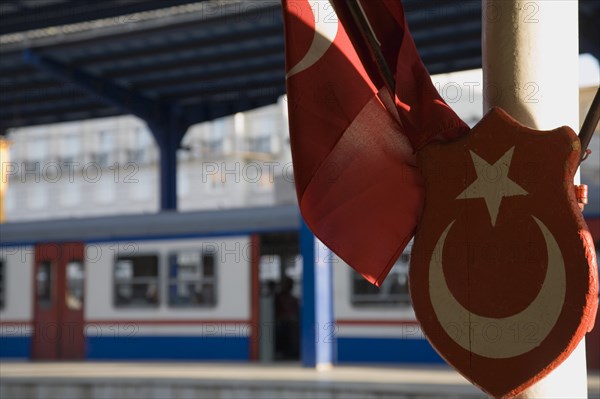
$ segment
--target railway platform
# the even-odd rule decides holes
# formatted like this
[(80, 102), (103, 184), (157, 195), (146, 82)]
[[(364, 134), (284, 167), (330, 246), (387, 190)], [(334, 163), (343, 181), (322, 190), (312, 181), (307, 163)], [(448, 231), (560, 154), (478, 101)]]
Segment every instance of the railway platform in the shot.
[[(486, 398), (484, 394), (469, 384), (463, 377), (445, 366), (427, 367), (336, 366), (328, 370), (307, 369), (295, 364), (184, 363), (148, 362), (15, 362), (5, 361), (0, 364), (0, 397), (4, 399), (21, 398), (76, 398), (87, 399), (122, 398), (185, 399), (190, 398), (299, 399), (342, 398), (346, 399), (431, 398)], [(588, 377), (589, 399), (600, 397), (600, 375), (594, 374)]]

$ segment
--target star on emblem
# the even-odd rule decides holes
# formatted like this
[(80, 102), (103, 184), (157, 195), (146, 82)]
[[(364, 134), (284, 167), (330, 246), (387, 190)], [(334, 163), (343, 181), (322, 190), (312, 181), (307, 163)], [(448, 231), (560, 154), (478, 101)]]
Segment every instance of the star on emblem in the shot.
[(502, 198), (506, 197), (529, 194), (525, 190), (512, 180), (508, 178), (508, 174), (512, 158), (514, 146), (492, 165), (487, 162), (471, 150), (470, 153), (477, 175), (477, 179), (462, 192), (456, 199), (461, 199), (484, 198), (491, 220), (493, 226), (495, 226)]

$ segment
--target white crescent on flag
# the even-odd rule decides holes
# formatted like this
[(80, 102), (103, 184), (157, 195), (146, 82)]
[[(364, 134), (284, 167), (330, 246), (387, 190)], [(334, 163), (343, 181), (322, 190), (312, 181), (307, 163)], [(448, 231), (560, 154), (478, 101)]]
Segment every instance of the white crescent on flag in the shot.
[(324, 3), (317, 1), (309, 1), (311, 7), (310, 7), (315, 23), (315, 30), (313, 40), (309, 49), (304, 57), (286, 73), (286, 79), (309, 68), (317, 62), (322, 57), (332, 44), (337, 34), (339, 23), (337, 19), (331, 20), (315, 14), (314, 10), (319, 8), (319, 3)]
[[(561, 251), (554, 237), (543, 222), (532, 215), (546, 242), (548, 264), (545, 279), (537, 296), (526, 309), (509, 317), (499, 318), (484, 317), (473, 313), (460, 304), (448, 288), (442, 267), (442, 254), (446, 238), (454, 222), (450, 223), (441, 236), (437, 243), (431, 258), (429, 272), (429, 288), (432, 306), (443, 329), (455, 342), (468, 351), (484, 357), (498, 359), (514, 357), (530, 351), (541, 344), (555, 326), (564, 304), (566, 289), (566, 277), (564, 261)], [(515, 329), (522, 328), (530, 324), (536, 329), (532, 337), (515, 336)]]

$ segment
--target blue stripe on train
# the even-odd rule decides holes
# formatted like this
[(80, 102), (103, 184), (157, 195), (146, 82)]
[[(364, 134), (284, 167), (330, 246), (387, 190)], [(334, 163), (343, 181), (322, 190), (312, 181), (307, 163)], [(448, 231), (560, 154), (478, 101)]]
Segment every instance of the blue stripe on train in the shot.
[(350, 337), (337, 337), (337, 344), (338, 362), (393, 363), (421, 363), (425, 364), (440, 363), (445, 363), (442, 359), (425, 339), (370, 338)]
[(116, 359), (120, 360), (131, 359), (160, 360), (189, 360), (193, 359), (200, 360), (249, 360), (250, 337), (204, 337), (182, 336), (137, 336), (133, 337), (87, 337), (87, 359)]
[(18, 336), (12, 337), (2, 336), (0, 339), (0, 358), (30, 358), (31, 336)]
[[(128, 359), (163, 360), (227, 360), (244, 361), (249, 359), (249, 351), (250, 341), (249, 337), (201, 337), (179, 336), (138, 336), (134, 337), (87, 337), (87, 359), (107, 359), (124, 360)], [(349, 362), (378, 363), (417, 363), (430, 364), (444, 362), (425, 339), (404, 340), (391, 338), (375, 338), (337, 337), (337, 360), (341, 363)], [(30, 358), (31, 337), (5, 337), (0, 337), (0, 358)]]

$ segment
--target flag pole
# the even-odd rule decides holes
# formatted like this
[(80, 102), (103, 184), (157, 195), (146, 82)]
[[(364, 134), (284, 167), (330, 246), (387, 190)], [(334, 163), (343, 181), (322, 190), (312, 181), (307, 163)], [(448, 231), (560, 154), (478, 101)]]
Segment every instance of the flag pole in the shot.
[[(566, 125), (577, 131), (579, 123), (578, 34), (578, 1), (553, 2), (540, 0), (482, 0), (482, 14), (483, 34), (482, 39), (484, 102), (484, 113), (493, 106), (499, 106), (524, 125), (534, 129), (547, 130)], [(517, 398), (587, 398), (587, 377), (584, 339), (569, 358), (547, 376), (520, 394)]]
[(594, 133), (595, 128), (600, 120), (600, 88), (598, 89), (582, 125), (579, 135), (581, 146), (582, 151), (581, 155), (580, 164), (587, 156), (587, 149)]
[(364, 39), (368, 44), (367, 46), (370, 50), (379, 70), (380, 74), (386, 85), (389, 89), (393, 99), (395, 90), (395, 81), (394, 76), (387, 63), (381, 49), (381, 45), (377, 39), (360, 4), (359, 0), (348, 0), (347, 4), (354, 22)]

